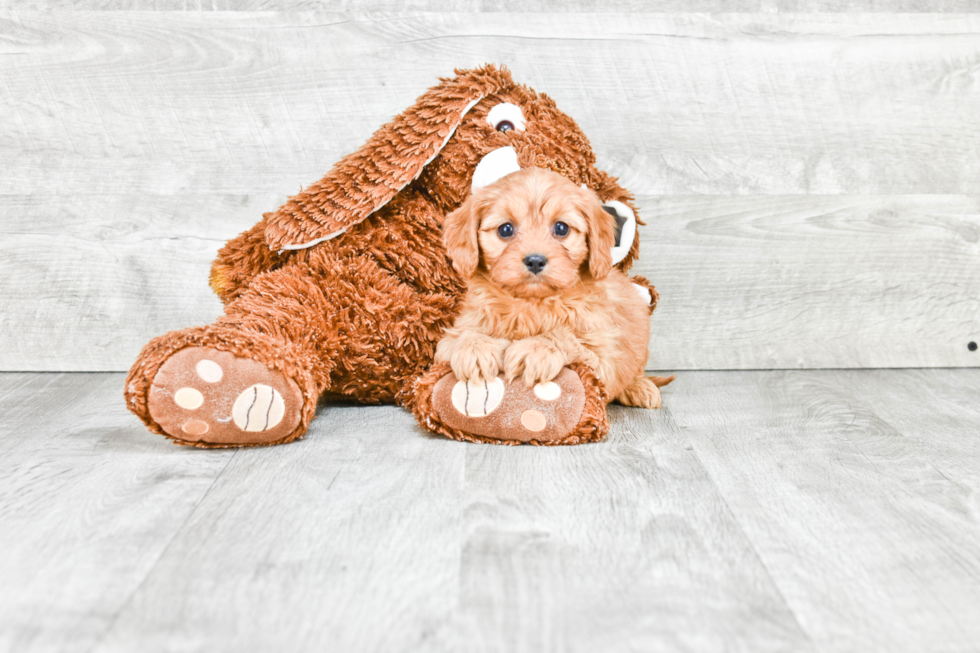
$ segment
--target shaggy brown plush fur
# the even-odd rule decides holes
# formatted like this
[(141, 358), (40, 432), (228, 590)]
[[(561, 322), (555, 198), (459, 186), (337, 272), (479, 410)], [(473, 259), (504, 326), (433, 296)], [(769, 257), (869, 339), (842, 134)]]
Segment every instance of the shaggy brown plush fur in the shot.
[[(367, 403), (399, 401), (411, 403), (409, 388), (431, 363), (436, 343), (453, 320), (464, 288), (441, 243), (441, 220), (466, 199), (475, 167), (484, 155), (500, 147), (513, 146), (521, 166), (546, 167), (594, 190), (604, 200), (619, 200), (634, 209), (631, 195), (607, 174), (597, 169), (589, 142), (573, 120), (559, 111), (550, 98), (513, 82), (507, 70), (490, 65), (458, 72), (423, 94), (414, 105), (376, 132), (361, 149), (341, 160), (327, 175), (221, 249), (211, 271), (211, 286), (226, 304), (225, 315), (212, 325), (168, 333), (148, 343), (129, 373), (125, 392), (128, 407), (153, 431), (193, 446), (238, 446), (287, 442), (304, 434), (321, 394), (342, 395)], [(210, 443), (205, 435), (191, 439), (186, 433), (164, 431), (147, 406), (149, 392), (171, 396), (178, 388), (153, 385), (157, 372), (170, 357), (186, 347), (208, 347), (259, 363), (292, 379), (303, 392), (301, 425), (286, 437), (268, 443), (258, 434), (243, 431), (240, 443)], [(526, 131), (497, 131), (486, 121), (489, 110), (502, 101), (519, 105), (527, 121)], [(638, 252), (638, 237), (619, 267), (626, 271)], [(239, 393), (243, 388), (218, 386), (213, 392)], [(588, 418), (605, 425), (604, 411)], [(595, 403), (598, 390), (592, 387), (589, 401)], [(605, 432), (599, 426), (586, 428), (591, 433)]]

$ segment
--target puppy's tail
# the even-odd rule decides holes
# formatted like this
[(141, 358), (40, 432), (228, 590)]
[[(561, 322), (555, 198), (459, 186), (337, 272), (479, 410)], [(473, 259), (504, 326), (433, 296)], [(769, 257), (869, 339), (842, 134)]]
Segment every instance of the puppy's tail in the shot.
[(676, 379), (676, 375), (672, 375), (668, 377), (658, 376), (654, 376), (646, 377), (649, 379), (658, 387), (662, 387), (667, 385)]

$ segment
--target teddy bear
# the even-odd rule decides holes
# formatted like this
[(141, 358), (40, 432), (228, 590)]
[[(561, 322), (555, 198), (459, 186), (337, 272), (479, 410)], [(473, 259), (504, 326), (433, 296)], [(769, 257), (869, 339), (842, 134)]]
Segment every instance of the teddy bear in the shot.
[[(465, 289), (442, 244), (441, 223), (472, 191), (518, 169), (533, 166), (550, 169), (596, 192), (618, 231), (613, 261), (625, 272), (638, 254), (637, 217), (631, 194), (595, 165), (595, 156), (583, 131), (547, 96), (514, 82), (507, 68), (489, 64), (442, 78), (410, 107), (374, 133), (359, 150), (342, 158), (327, 174), (221, 248), (211, 269), (210, 286), (224, 304), (224, 314), (212, 324), (170, 332), (147, 343), (129, 372), (125, 388), (126, 405), (153, 431), (183, 445), (210, 448), (268, 445), (293, 441), (306, 433), (321, 398), (345, 398), (368, 404), (398, 403), (412, 410), (424, 428), (456, 439), (507, 444), (571, 444), (602, 439), (609, 428), (603, 384), (587, 366), (575, 363), (564, 370), (546, 392), (502, 382), (482, 389), (462, 388), (446, 367), (432, 365), (435, 347), (445, 328), (451, 326)], [(654, 310), (657, 293), (645, 278), (633, 277)]]

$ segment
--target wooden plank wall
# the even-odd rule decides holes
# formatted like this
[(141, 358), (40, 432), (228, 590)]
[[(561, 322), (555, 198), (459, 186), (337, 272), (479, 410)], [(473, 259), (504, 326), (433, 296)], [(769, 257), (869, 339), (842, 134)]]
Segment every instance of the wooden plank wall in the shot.
[[(488, 61), (506, 63), (517, 79), (551, 95), (589, 133), (601, 165), (636, 193), (644, 219), (642, 259), (635, 269), (656, 282), (663, 301), (652, 323), (651, 370), (840, 367), (978, 366), (980, 355), (966, 346), (980, 339), (980, 19), (970, 1), (938, 3), (929, 13), (894, 13), (876, 2), (736, 2), (732, 7), (749, 13), (676, 13), (684, 7), (712, 12), (719, 2), (667, 3), (659, 13), (634, 13), (636, 3), (573, 2), (560, 12), (516, 13), (528, 3), (436, 2), (437, 8), (504, 9), (495, 13), (425, 12), (419, 4), (377, 3), (369, 13), (332, 13), (265, 1), (236, 5), (262, 11), (178, 11), (226, 8), (232, 4), (157, 1), (141, 12), (136, 2), (95, 2), (85, 11), (67, 2), (3, 3), (0, 15), (0, 370), (126, 370), (146, 340), (168, 330), (210, 321), (221, 312), (205, 281), (216, 248), (326, 170), (443, 74)], [(858, 10), (863, 13), (773, 13), (784, 8), (796, 11)], [(914, 12), (924, 5), (910, 0), (889, 7)]]

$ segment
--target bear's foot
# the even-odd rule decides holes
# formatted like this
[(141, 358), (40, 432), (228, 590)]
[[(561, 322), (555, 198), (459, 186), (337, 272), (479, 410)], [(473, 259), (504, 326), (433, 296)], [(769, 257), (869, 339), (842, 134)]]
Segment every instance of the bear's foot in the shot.
[(148, 415), (167, 435), (182, 444), (207, 447), (264, 445), (290, 441), (302, 434), (297, 431), (302, 418), (303, 396), (298, 386), (292, 379), (257, 362), (209, 347), (187, 347), (178, 351), (165, 361), (153, 378), (147, 398)]
[(521, 379), (509, 383), (500, 377), (488, 382), (460, 382), (446, 365), (436, 365), (416, 381), (413, 396), (405, 400), (424, 428), (457, 440), (501, 444), (564, 445), (601, 440), (608, 432), (609, 426), (605, 410), (605, 395), (602, 385), (587, 366), (579, 364), (566, 368), (552, 381), (529, 388)]

